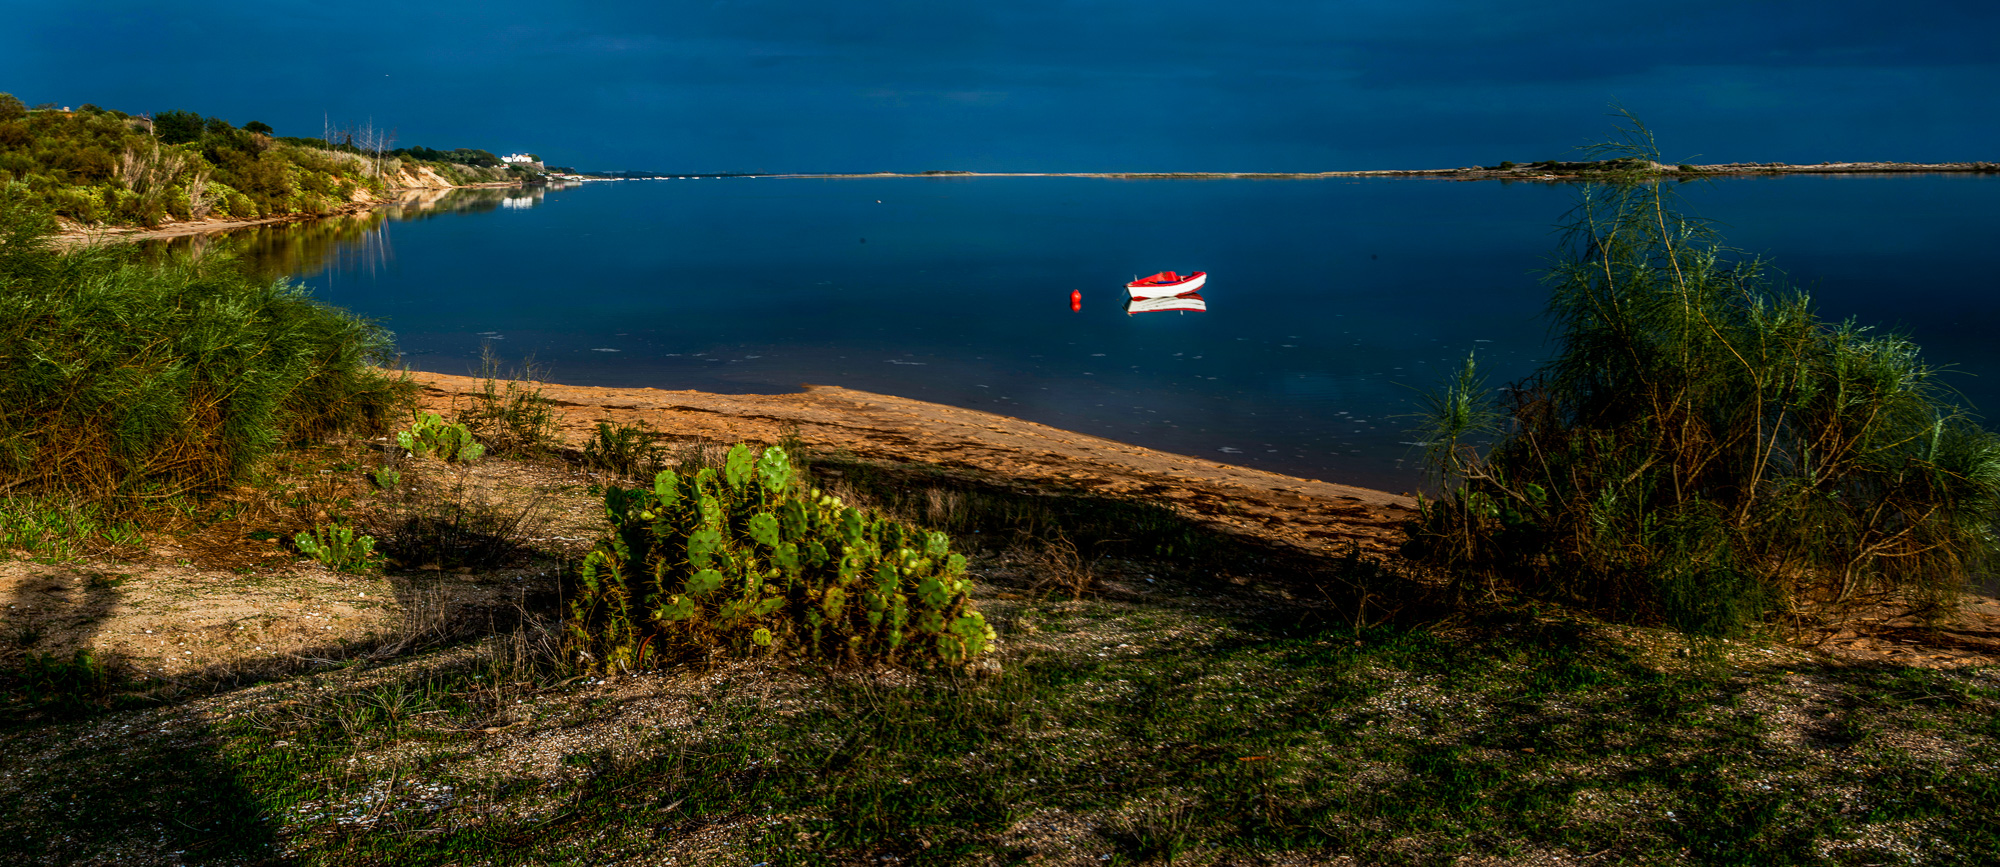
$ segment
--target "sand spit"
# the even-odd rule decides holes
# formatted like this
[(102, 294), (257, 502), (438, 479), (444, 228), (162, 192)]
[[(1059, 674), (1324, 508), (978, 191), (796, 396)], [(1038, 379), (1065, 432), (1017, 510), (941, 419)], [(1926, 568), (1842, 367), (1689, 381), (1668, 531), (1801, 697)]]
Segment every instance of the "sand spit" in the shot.
[[(1412, 497), (1346, 485), (1293, 477), (1148, 449), (995, 414), (831, 386), (808, 386), (800, 394), (730, 395), (642, 388), (588, 387), (540, 384), (544, 396), (555, 403), (565, 441), (581, 445), (600, 422), (640, 425), (669, 438), (775, 442), (786, 425), (797, 425), (801, 438), (814, 448), (846, 451), (871, 460), (920, 463), (1163, 503), (1231, 532), (1281, 540), (1307, 550), (1343, 550), (1351, 544), (1383, 554), (1398, 546), (1415, 504)], [(425, 407), (447, 413), (481, 391), (481, 379), (415, 372)]]
[[(1509, 168), (1487, 167), (1465, 167), (1438, 169), (1301, 172), (1036, 172), (1010, 173), (939, 171), (916, 173), (891, 172), (770, 175), (777, 178), (954, 178), (977, 177), (1066, 177), (1120, 179), (1256, 179), (1431, 178), (1466, 180), (1505, 180), (1564, 181), (1588, 177), (1590, 162), (1566, 163), (1518, 165)], [(1654, 170), (1663, 176), (1678, 177), (1798, 174), (1893, 174), (2000, 173), (2000, 162), (1905, 163), (1893, 162), (1844, 162), (1801, 165), (1781, 163), (1728, 163), (1679, 167), (1656, 164)]]

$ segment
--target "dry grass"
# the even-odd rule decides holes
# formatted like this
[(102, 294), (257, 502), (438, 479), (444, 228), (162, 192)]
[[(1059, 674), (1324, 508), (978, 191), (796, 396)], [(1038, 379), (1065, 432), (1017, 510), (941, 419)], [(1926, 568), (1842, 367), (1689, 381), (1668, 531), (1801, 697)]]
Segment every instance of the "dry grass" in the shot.
[[(0, 734), (0, 826), (19, 863), (628, 863), (1274, 863), (1703, 863), (1976, 862), (2000, 851), (1979, 817), (2000, 767), (2000, 681), (1989, 668), (1944, 672), (1840, 662), (1760, 641), (1693, 644), (1671, 633), (1520, 610), (1440, 619), (1378, 600), (1395, 574), (1362, 558), (1297, 559), (1233, 542), (1200, 543), (1153, 513), (858, 470), (821, 478), (924, 522), (956, 526), (972, 546), (977, 603), (1001, 631), (997, 668), (979, 672), (815, 669), (717, 659), (639, 677), (580, 678), (564, 655), (558, 619), (561, 555), (588, 546), (602, 513), (588, 485), (615, 481), (545, 464), (487, 461), (460, 478), (406, 465), (413, 480), (516, 509), (540, 501), (547, 519), (522, 542), (551, 556), (522, 567), (346, 576), (306, 565), (240, 574), (170, 564), (123, 569), (14, 562), (0, 568), (61, 575), (15, 592), (73, 618), (92, 593), (114, 600), (87, 640), (121, 642), (134, 662), (192, 661), (152, 676), (151, 706), (15, 718)], [(285, 478), (310, 482), (323, 467), (359, 480), (375, 460), (366, 449), (292, 467)], [(331, 484), (314, 497), (345, 509), (401, 509), (397, 496)], [(222, 528), (301, 518), (282, 502)], [(679, 459), (706, 460), (710, 447), (691, 442)]]

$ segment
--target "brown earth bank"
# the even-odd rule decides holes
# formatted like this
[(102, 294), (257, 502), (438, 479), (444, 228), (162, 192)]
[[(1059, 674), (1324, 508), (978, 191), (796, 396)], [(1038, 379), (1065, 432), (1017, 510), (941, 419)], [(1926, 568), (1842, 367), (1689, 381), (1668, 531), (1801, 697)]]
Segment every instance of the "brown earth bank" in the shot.
[[(536, 384), (556, 409), (565, 440), (586, 442), (599, 422), (640, 426), (662, 436), (776, 443), (782, 429), (795, 425), (801, 438), (814, 449), (844, 451), (865, 459), (969, 469), (1006, 478), (1161, 503), (1231, 533), (1278, 541), (1307, 551), (1360, 549), (1385, 554), (1402, 544), (1402, 524), (1414, 514), (1411, 496), (1288, 476), (1167, 453), (994, 414), (837, 387), (808, 385), (800, 394), (730, 395), (642, 388), (615, 388)], [(448, 416), (482, 391), (484, 379), (415, 372), (426, 408)]]
[[(1391, 557), (1405, 539), (1404, 523), (1415, 514), (1413, 496), (1263, 472), (1140, 447), (994, 414), (831, 386), (807, 386), (802, 393), (773, 395), (729, 395), (644, 388), (584, 387), (537, 383), (544, 396), (554, 402), (564, 438), (575, 444), (587, 440), (598, 422), (639, 426), (665, 437), (772, 443), (792, 425), (809, 447), (845, 451), (870, 460), (963, 468), (1016, 480), (1162, 504), (1227, 533), (1326, 554), (1356, 549), (1368, 554)], [(2000, 663), (2000, 585), (1989, 581), (1973, 586), (1957, 612), (1928, 620), (1890, 602), (1841, 613), (1841, 623), (1821, 629), (1799, 626), (1797, 640), (1827, 654), (1859, 661), (1880, 660), (1923, 666)], [(449, 416), (483, 390), (484, 379), (417, 372), (425, 407)]]

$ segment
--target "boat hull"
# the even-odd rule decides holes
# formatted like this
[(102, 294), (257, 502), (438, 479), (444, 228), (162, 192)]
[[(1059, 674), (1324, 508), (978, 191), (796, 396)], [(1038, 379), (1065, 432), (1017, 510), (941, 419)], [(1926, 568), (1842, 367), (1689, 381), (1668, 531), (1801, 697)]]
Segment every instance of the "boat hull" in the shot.
[(1166, 298), (1189, 294), (1200, 290), (1205, 284), (1208, 275), (1204, 272), (1199, 272), (1172, 282), (1155, 283), (1147, 281), (1136, 281), (1127, 284), (1128, 294), (1133, 299)]
[(1144, 313), (1167, 312), (1206, 312), (1206, 300), (1197, 294), (1184, 295), (1144, 299), (1132, 299), (1127, 302), (1125, 310), (1129, 315)]

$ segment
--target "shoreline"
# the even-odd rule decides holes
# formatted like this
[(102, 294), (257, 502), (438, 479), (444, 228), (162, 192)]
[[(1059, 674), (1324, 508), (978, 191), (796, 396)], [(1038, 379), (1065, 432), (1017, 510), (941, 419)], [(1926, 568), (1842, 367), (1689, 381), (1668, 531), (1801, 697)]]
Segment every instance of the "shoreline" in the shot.
[(248, 227), (294, 223), (356, 215), (398, 204), (400, 194), (483, 188), (504, 188), (522, 186), (517, 180), (437, 187), (431, 186), (398, 187), (387, 190), (384, 198), (350, 202), (323, 213), (295, 213), (243, 219), (227, 218), (177, 221), (153, 227), (118, 226), (91, 227), (65, 226), (53, 237), (58, 245), (83, 245), (169, 239), (225, 233)]
[[(1415, 497), (1349, 485), (1296, 477), (1165, 452), (992, 413), (833, 386), (806, 385), (802, 392), (773, 395), (734, 395), (685, 390), (563, 385), (529, 380), (556, 413), (559, 438), (574, 447), (592, 438), (597, 423), (640, 426), (660, 439), (775, 442), (792, 426), (809, 446), (878, 461), (925, 464), (1002, 481), (1046, 485), (1161, 504), (1226, 532), (1285, 543), (1303, 550), (1337, 552), (1353, 546), (1376, 556), (1392, 553), (1402, 543), (1404, 522), (1415, 515)], [(481, 393), (486, 380), (470, 376), (402, 370), (420, 386), (420, 409), (451, 416)]]
[[(937, 179), (983, 177), (1054, 177), (1120, 179), (1313, 179), (1401, 177), (1479, 180), (1563, 181), (1590, 177), (1593, 173), (1582, 168), (1586, 163), (1558, 163), (1555, 167), (1536, 168), (1540, 163), (1509, 168), (1471, 167), (1436, 169), (1328, 171), (1324, 172), (979, 172), (957, 171), (904, 173), (900, 172), (846, 173), (793, 173), (758, 175), (754, 177), (796, 179), (925, 178)], [(2000, 162), (1973, 161), (1945, 163), (1852, 162), (1799, 165), (1780, 163), (1730, 163), (1690, 166), (1687, 171), (1670, 166), (1657, 166), (1654, 171), (1662, 177), (1718, 177), (1805, 174), (1883, 175), (1906, 174), (2000, 174)]]
[[(773, 179), (945, 179), (968, 178), (1086, 178), (1124, 180), (1227, 180), (1256, 179), (1287, 180), (1389, 178), (1423, 178), (1464, 181), (1481, 180), (1559, 182), (1589, 179), (1598, 173), (1582, 169), (1587, 163), (1560, 163), (1553, 167), (1518, 166), (1510, 168), (1477, 167), (1306, 172), (979, 172), (963, 171), (757, 174), (738, 177)], [(55, 235), (56, 243), (65, 245), (157, 240), (224, 233), (253, 226), (286, 224), (360, 214), (398, 203), (394, 197), (351, 202), (324, 213), (297, 213), (247, 219), (211, 219), (179, 221), (152, 227), (117, 226), (89, 227), (66, 225)], [(1731, 163), (1690, 166), (1686, 170), (1656, 165), (1653, 173), (1662, 178), (1745, 177), (1791, 175), (1841, 175), (2000, 174), (2000, 162), (1973, 162), (1941, 163), (1849, 162), (1800, 165), (1781, 163)], [(519, 187), (519, 180), (445, 186), (410, 186), (389, 189), (389, 195), (442, 190)], [(585, 178), (589, 180), (634, 180), (621, 178)]]

